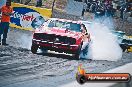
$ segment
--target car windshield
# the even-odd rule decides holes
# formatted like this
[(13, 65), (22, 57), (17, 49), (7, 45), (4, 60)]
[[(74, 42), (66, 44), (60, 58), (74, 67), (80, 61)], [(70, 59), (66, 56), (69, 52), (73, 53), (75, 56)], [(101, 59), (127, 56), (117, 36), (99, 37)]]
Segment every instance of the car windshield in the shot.
[(76, 23), (68, 22), (64, 22), (56, 20), (51, 20), (49, 24), (48, 23), (48, 27), (57, 27), (61, 29), (65, 29), (65, 28), (72, 31), (81, 32), (81, 25)]
[(114, 34), (120, 37), (122, 37), (126, 34), (123, 32), (113, 32)]

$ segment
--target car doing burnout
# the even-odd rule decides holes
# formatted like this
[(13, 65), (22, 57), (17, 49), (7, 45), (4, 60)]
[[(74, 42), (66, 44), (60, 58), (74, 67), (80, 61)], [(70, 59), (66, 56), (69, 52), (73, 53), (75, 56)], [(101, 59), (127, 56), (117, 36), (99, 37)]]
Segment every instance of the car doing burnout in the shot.
[[(39, 48), (45, 51), (50, 50), (58, 52), (63, 52), (73, 54), (75, 54), (75, 58), (80, 58), (81, 46), (82, 48), (83, 40), (83, 35), (81, 31), (82, 31), (81, 28), (81, 22), (77, 21), (73, 21), (64, 19), (60, 19), (52, 18), (50, 19), (38, 28), (35, 31), (33, 35), (32, 44), (31, 49), (32, 53), (36, 53), (38, 49)], [(90, 39), (90, 38), (91, 37), (87, 38)]]

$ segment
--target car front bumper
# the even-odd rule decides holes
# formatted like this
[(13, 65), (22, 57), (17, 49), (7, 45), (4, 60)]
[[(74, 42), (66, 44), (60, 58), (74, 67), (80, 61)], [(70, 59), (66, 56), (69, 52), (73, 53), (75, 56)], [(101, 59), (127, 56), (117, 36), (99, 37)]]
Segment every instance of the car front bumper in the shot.
[(37, 45), (46, 49), (55, 51), (60, 52), (72, 53), (76, 53), (79, 47), (79, 45), (72, 45), (59, 43), (47, 41), (42, 40), (32, 39), (32, 43), (34, 44), (38, 44)]

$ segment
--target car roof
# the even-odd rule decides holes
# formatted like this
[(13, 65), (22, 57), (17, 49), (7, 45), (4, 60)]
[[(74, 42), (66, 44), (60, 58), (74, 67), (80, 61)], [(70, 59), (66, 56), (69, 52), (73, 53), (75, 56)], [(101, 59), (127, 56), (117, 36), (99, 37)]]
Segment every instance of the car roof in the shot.
[(79, 21), (83, 24), (91, 24), (93, 22), (89, 21)]
[(82, 24), (82, 22), (80, 21), (75, 21), (66, 19), (54, 18), (50, 18), (50, 20), (56, 20), (64, 22), (70, 22), (78, 24)]

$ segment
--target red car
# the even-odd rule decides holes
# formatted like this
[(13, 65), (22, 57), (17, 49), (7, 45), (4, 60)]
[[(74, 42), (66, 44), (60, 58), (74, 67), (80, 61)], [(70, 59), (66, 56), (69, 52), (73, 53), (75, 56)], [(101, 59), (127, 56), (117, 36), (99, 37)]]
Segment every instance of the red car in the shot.
[[(63, 52), (73, 54), (75, 54), (75, 57), (79, 59), (80, 57), (81, 48), (83, 44), (83, 34), (81, 29), (81, 25), (82, 23), (78, 21), (74, 21), (63, 19), (52, 18), (50, 19), (45, 23), (43, 25), (36, 29), (33, 35), (32, 44), (31, 49), (32, 53), (36, 53), (38, 49), (39, 48), (46, 51), (46, 50), (50, 50), (58, 52)], [(90, 37), (89, 38), (90, 40)]]

